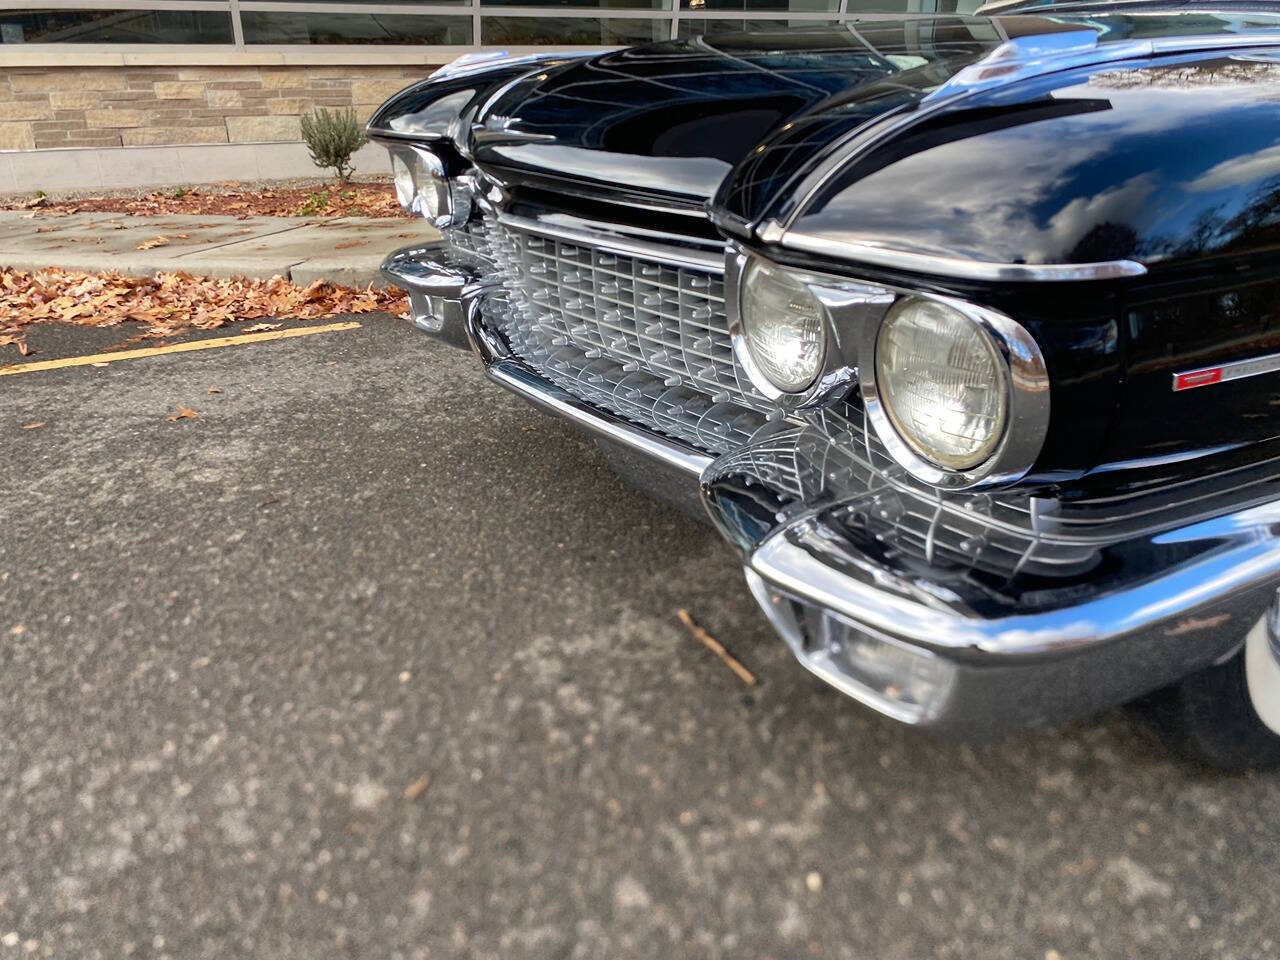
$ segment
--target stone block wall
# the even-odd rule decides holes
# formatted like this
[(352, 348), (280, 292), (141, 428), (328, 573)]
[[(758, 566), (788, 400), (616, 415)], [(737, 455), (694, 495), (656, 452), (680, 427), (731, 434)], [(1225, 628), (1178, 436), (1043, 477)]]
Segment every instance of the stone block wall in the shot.
[(0, 150), (300, 141), (300, 117), (316, 107), (354, 108), (362, 123), (391, 94), (428, 74), (434, 66), (389, 66), (108, 67), (0, 68)]

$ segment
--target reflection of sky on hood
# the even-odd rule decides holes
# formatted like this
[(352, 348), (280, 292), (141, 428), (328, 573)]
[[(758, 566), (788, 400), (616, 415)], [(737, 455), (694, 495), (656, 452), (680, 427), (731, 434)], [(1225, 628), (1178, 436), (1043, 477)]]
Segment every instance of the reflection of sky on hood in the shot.
[[(1100, 226), (1130, 228), (1138, 239), (1131, 255), (1157, 257), (1189, 232), (1208, 210), (1223, 222), (1241, 210), (1259, 181), (1280, 173), (1280, 131), (1276, 123), (1280, 86), (1274, 64), (1255, 64), (1264, 83), (1223, 83), (1218, 73), (1204, 66), (1206, 83), (1195, 83), (1184, 65), (1177, 88), (1145, 83), (1081, 83), (1052, 92), (1054, 100), (1077, 99), (1111, 104), (1109, 109), (1024, 123), (925, 149), (868, 175), (845, 190), (823, 210), (803, 219), (801, 229), (848, 240), (862, 240), (996, 261), (1052, 262), (1069, 260), (1077, 245)], [(1257, 102), (1262, 90), (1275, 99)]]

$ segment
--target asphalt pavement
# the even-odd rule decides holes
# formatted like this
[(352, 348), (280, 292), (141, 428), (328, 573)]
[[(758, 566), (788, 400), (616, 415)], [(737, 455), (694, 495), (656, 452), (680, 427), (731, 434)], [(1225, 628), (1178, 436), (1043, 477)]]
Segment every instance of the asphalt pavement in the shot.
[[(745, 590), (735, 559), (712, 530), (627, 489), (588, 440), (487, 383), (470, 357), (420, 337), (392, 318), (365, 317), (358, 331), (0, 378), (0, 957), (11, 958), (761, 958), (1266, 958), (1280, 954), (1280, 775), (1219, 776), (1171, 760), (1123, 711), (981, 747), (939, 740), (879, 718), (808, 677), (773, 636)], [(750, 689), (676, 620), (683, 606), (762, 680)]]

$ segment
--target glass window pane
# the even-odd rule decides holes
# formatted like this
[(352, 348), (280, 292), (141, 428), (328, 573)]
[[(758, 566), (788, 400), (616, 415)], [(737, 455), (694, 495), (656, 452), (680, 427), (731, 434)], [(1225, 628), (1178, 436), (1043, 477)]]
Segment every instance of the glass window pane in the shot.
[(0, 10), (0, 43), (110, 43), (229, 44), (233, 42), (230, 12), (166, 10), (28, 10)]
[(974, 9), (972, 3), (961, 3), (956, 0), (849, 0), (847, 8), (849, 13), (862, 12), (909, 13), (913, 15), (946, 14), (956, 13), (963, 9)]
[(481, 6), (503, 6), (544, 7), (553, 9), (557, 7), (568, 7), (671, 10), (671, 0), (481, 0)]
[(682, 15), (677, 33), (682, 40), (695, 36), (739, 32), (777, 32), (836, 24), (838, 20), (818, 19), (793, 20), (771, 19), (747, 19), (692, 17)]
[(642, 44), (670, 38), (670, 20), (600, 18), (574, 18), (549, 16), (533, 17), (489, 16), (483, 17), (481, 30), (484, 45), (531, 45), (535, 44), (608, 45)]
[(384, 14), (312, 13), (246, 10), (242, 8), (241, 18), (246, 44), (415, 44), (463, 45), (472, 43), (472, 19), (468, 16)]
[[(471, 6), (471, 0), (363, 0), (311, 0), (305, 0), (309, 3), (332, 3), (358, 7), (375, 3), (379, 6), (418, 5)], [(241, 9), (252, 9), (266, 7), (266, 3), (257, 3), (251, 2), (241, 2)]]
[[(696, 12), (709, 11), (798, 12), (835, 12), (839, 10), (839, 0), (681, 0), (682, 10), (690, 10)], [(905, 7), (906, 0), (901, 0), (901, 6)], [(893, 2), (893, 0), (884, 0), (884, 2)]]

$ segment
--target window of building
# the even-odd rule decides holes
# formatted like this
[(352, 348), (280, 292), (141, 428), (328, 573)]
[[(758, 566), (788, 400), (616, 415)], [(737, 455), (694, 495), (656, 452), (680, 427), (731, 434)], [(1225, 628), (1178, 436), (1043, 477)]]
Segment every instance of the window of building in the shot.
[[(8, 7), (9, 0), (0, 0), (0, 44), (150, 45), (224, 45), (237, 47), (394, 46), (420, 50), (423, 45), (447, 48), (449, 56), (479, 47), (574, 46), (614, 46), (731, 30), (766, 30), (897, 14), (956, 13), (971, 9), (978, 0), (429, 0), (376, 0), (94, 0), (54, 0), (43, 8)], [(110, 8), (84, 9), (102, 1)]]

